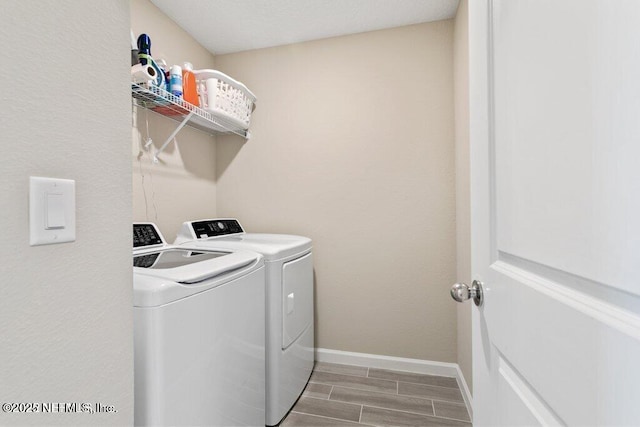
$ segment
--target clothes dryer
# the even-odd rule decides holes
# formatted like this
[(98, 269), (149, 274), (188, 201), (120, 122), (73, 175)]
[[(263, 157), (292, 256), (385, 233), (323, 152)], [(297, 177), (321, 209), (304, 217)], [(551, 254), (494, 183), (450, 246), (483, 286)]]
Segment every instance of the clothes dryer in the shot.
[(216, 426), (244, 425), (248, 426), (265, 425), (265, 375), (264, 288), (265, 272), (263, 256), (247, 250), (226, 248), (193, 249), (167, 245), (157, 227), (150, 223), (137, 223), (133, 225), (134, 319), (134, 375), (135, 383), (134, 420), (136, 425), (163, 426), (197, 425)]
[(262, 254), (265, 258), (266, 284), (266, 424), (270, 426), (278, 424), (291, 408), (302, 392), (311, 374), (314, 363), (314, 328), (312, 243), (309, 238), (300, 236), (276, 234), (245, 233), (239, 222), (235, 219), (226, 218), (184, 222), (174, 243), (204, 249), (215, 247), (236, 250), (244, 249)]

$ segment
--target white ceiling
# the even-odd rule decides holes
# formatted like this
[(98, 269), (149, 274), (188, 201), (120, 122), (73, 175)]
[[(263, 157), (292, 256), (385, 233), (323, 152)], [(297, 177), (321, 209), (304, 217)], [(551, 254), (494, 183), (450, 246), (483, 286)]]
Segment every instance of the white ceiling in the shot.
[(419, 23), (452, 18), (457, 10), (458, 0), (150, 0), (212, 53), (221, 54), (274, 46)]

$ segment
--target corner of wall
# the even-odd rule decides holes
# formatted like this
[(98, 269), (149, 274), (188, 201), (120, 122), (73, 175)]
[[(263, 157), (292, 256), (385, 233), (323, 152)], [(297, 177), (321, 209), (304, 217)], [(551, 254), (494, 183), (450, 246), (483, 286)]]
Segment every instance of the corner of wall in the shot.
[[(469, 142), (469, 91), (468, 80), (469, 76), (468, 9), (468, 0), (461, 0), (456, 14), (454, 26), (454, 92), (455, 104), (456, 186), (456, 253), (457, 273), (456, 278), (458, 282), (470, 283), (471, 279), (470, 205)], [(458, 364), (472, 393), (473, 377), (472, 371), (471, 324), (471, 304), (460, 304), (457, 309), (457, 322)]]

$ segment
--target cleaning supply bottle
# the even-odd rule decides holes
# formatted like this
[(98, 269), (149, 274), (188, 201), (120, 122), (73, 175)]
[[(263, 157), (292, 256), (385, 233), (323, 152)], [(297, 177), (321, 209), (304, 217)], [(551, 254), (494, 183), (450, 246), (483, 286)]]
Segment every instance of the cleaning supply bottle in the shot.
[(139, 61), (142, 65), (146, 65), (150, 62), (151, 56), (151, 41), (148, 35), (143, 33), (144, 34), (140, 34), (137, 40), (138, 52), (138, 57)]
[(156, 61), (158, 65), (163, 73), (165, 78), (165, 86), (161, 88), (165, 90), (170, 93), (170, 70), (165, 60), (161, 58)]
[(183, 97), (182, 71), (181, 67), (177, 65), (173, 65), (170, 70), (170, 91), (174, 96), (179, 97)]
[(137, 40), (138, 50), (138, 56), (139, 62), (143, 65), (151, 65), (156, 71), (156, 79), (154, 80), (154, 84), (159, 87), (164, 88), (165, 82), (164, 75), (160, 68), (157, 64), (153, 59), (151, 55), (151, 41), (148, 35), (143, 33), (139, 36)]
[(186, 62), (183, 64), (182, 75), (183, 97), (185, 101), (190, 103), (195, 106), (199, 106), (199, 101), (197, 89), (195, 76), (193, 73), (193, 68), (192, 63)]

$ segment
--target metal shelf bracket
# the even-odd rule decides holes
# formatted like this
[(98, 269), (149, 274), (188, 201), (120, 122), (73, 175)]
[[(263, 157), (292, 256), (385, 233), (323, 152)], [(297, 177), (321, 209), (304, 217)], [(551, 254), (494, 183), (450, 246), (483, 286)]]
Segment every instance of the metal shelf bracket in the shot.
[(164, 150), (168, 145), (168, 144), (172, 142), (176, 136), (180, 131), (189, 121), (194, 114), (194, 111), (191, 111), (188, 115), (184, 116), (184, 118), (177, 127), (171, 134), (164, 143), (154, 154), (153, 159), (154, 163), (158, 163), (159, 161), (158, 157)]

